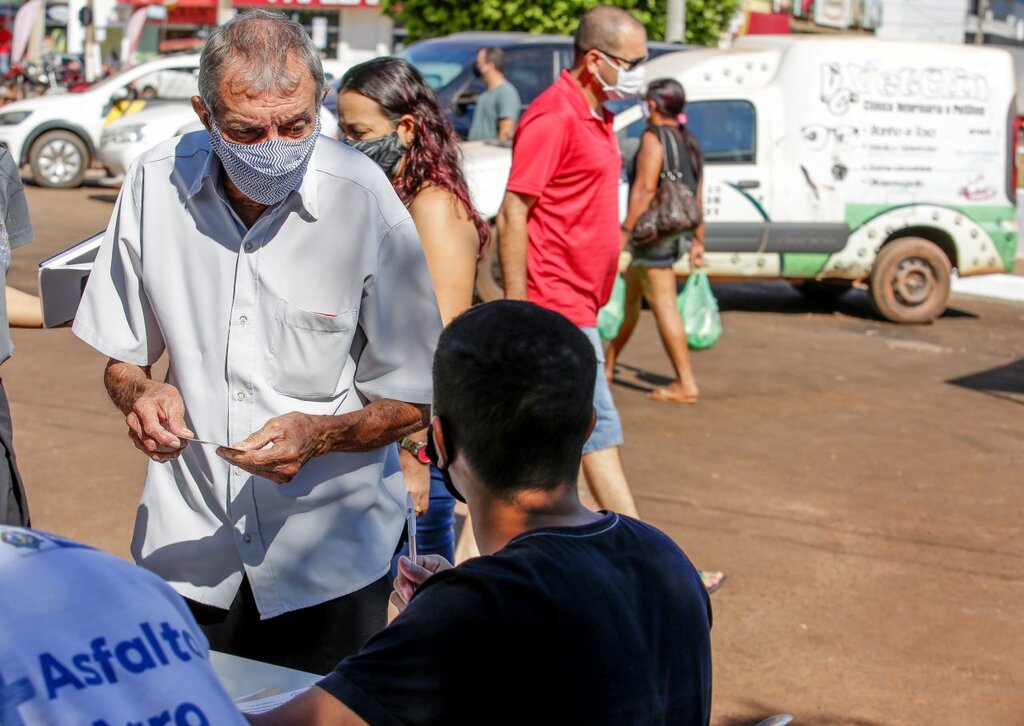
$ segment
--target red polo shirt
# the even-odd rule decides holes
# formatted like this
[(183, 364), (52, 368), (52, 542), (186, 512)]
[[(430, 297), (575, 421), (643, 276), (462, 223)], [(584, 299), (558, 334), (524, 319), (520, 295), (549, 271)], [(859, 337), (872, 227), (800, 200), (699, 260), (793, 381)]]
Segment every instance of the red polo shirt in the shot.
[(622, 161), (608, 112), (595, 117), (573, 77), (565, 70), (557, 81), (532, 102), (520, 121), (514, 137), (512, 166), (507, 190), (538, 198), (528, 215), (527, 291), (529, 301), (560, 313), (581, 327), (595, 327), (597, 310), (609, 299), (616, 272), (619, 248), (618, 186)]

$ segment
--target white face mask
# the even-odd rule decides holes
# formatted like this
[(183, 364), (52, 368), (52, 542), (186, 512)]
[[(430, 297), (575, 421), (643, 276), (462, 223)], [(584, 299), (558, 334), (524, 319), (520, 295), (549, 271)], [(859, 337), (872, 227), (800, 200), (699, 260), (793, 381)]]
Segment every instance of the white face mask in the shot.
[(615, 84), (607, 84), (598, 71), (596, 77), (602, 89), (611, 100), (618, 100), (637, 96), (642, 88), (645, 78), (645, 65), (640, 65), (630, 71), (619, 66), (608, 56), (604, 52), (597, 50), (607, 63), (616, 69), (617, 75)]

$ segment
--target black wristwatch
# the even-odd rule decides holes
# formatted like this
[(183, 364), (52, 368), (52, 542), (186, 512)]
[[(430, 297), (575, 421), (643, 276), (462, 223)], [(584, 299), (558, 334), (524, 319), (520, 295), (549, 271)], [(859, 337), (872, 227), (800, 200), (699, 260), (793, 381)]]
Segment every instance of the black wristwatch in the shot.
[(408, 437), (405, 437), (398, 442), (398, 446), (413, 455), (420, 463), (425, 465), (430, 463), (426, 449), (427, 445), (425, 441), (415, 441)]

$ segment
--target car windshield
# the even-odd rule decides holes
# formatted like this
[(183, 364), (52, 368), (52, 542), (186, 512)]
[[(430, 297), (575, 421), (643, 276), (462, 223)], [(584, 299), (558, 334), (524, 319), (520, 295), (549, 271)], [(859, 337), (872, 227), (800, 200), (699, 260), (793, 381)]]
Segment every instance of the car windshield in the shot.
[(447, 43), (425, 43), (412, 45), (397, 55), (413, 64), (420, 72), (429, 86), (435, 90), (442, 88), (456, 78), (468, 64), (472, 62), (481, 44), (466, 45)]
[(122, 69), (116, 73), (105, 78), (97, 82), (91, 86), (90, 90), (105, 88), (113, 89), (125, 85), (122, 78), (128, 70), (134, 70), (138, 66), (130, 66), (132, 67)]
[[(128, 84), (123, 78), (130, 72), (137, 72), (141, 65), (135, 65), (123, 69), (93, 84), (89, 89), (91, 91), (101, 89), (115, 90)], [(137, 77), (141, 77), (146, 74), (140, 74), (136, 73)], [(197, 82), (193, 76), (192, 84)], [(189, 65), (183, 62), (182, 67)], [(198, 73), (198, 65), (194, 71)], [(170, 69), (172, 72), (179, 69)]]

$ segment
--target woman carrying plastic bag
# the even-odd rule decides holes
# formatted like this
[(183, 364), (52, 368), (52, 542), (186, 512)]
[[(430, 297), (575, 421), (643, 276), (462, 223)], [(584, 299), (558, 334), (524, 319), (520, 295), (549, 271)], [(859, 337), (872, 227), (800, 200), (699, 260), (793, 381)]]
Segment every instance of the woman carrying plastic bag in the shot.
[[(629, 246), (633, 259), (625, 279), (624, 321), (606, 353), (606, 375), (612, 380), (616, 360), (629, 339), (639, 318), (642, 296), (646, 297), (657, 321), (659, 333), (675, 371), (675, 381), (650, 392), (647, 397), (655, 401), (692, 404), (697, 403), (699, 393), (690, 362), (685, 328), (677, 307), (676, 277), (672, 267), (680, 254), (681, 236), (660, 237), (641, 245), (634, 235), (634, 226), (647, 222), (664, 196), (658, 190), (665, 183), (682, 184), (683, 192), (700, 202), (702, 195), (702, 161), (699, 146), (693, 134), (685, 127), (685, 94), (681, 85), (673, 79), (659, 79), (651, 82), (641, 105), (649, 121), (630, 171), (631, 186), (628, 211), (622, 227), (622, 247)], [(692, 239), (689, 251), (691, 268), (697, 269), (704, 264), (704, 227), (702, 219), (688, 234)]]

